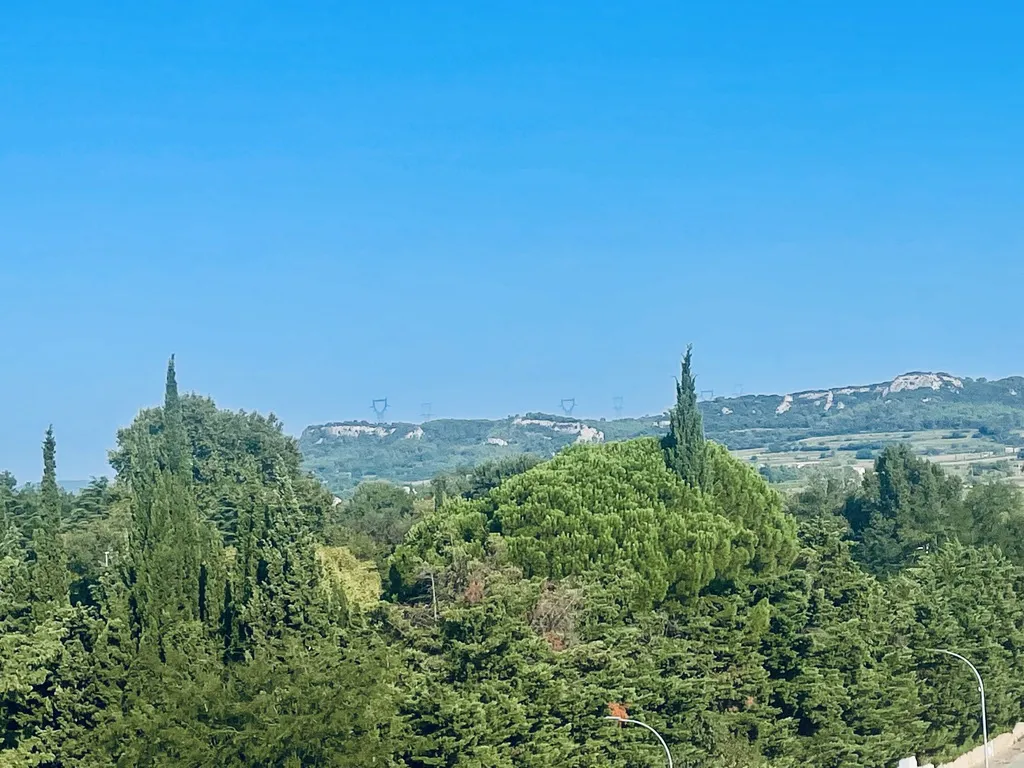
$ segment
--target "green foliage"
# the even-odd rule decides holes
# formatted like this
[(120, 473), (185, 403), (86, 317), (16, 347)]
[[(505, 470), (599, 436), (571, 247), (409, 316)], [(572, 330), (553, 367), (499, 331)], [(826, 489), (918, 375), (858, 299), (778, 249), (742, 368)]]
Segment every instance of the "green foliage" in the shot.
[(64, 543), (71, 573), (71, 599), (74, 604), (88, 604), (99, 608), (93, 593), (100, 588), (101, 576), (116, 560), (124, 541), (124, 532), (128, 527), (129, 503), (122, 486), (114, 486), (104, 477), (93, 479), (74, 495), (66, 506)]
[(32, 539), (32, 553), (34, 560), (32, 571), (33, 594), (32, 598), (36, 608), (44, 613), (50, 609), (49, 605), (63, 604), (68, 602), (68, 579), (66, 557), (61, 532), (61, 498), (56, 479), (55, 438), (51, 427), (47, 431), (43, 446), (44, 469), (40, 492), (39, 519), (34, 528)]
[(793, 532), (781, 509), (781, 501), (751, 469), (731, 458), (725, 450), (708, 443), (703, 461), (716, 481), (706, 492), (691, 487), (666, 467), (658, 444), (652, 438), (602, 446), (575, 446), (547, 463), (505, 481), (482, 500), (449, 505), (415, 527), (394, 560), (405, 589), (418, 580), (422, 564), (459, 555), (464, 558), (483, 555), (493, 534), (500, 534), (504, 556), (528, 577), (561, 578), (622, 569), (638, 576), (636, 604), (656, 604), (670, 595), (681, 599), (694, 594), (713, 581), (738, 579), (746, 568), (770, 569), (791, 557)]
[(743, 559), (754, 572), (761, 576), (788, 568), (796, 553), (796, 531), (794, 522), (784, 511), (782, 499), (775, 490), (767, 486), (753, 469), (732, 457), (724, 447), (714, 443), (707, 443), (706, 451), (707, 474), (714, 480), (704, 492), (711, 496), (723, 515), (745, 532), (740, 541), (744, 542)]
[(377, 607), (382, 591), (381, 577), (373, 563), (357, 558), (348, 548), (341, 546), (322, 546), (317, 548), (317, 553), (327, 578), (334, 589), (340, 590), (344, 597), (346, 603), (358, 610), (371, 610)]
[(772, 746), (772, 756), (787, 765), (890, 765), (914, 751), (923, 726), (911, 653), (901, 641), (900, 632), (910, 618), (889, 602), (881, 585), (859, 569), (851, 557), (849, 543), (842, 540), (843, 527), (833, 518), (819, 516), (801, 524), (801, 551), (794, 570), (765, 585), (765, 594), (773, 607), (771, 631), (764, 636), (765, 667), (775, 682), (771, 699), (779, 711), (782, 742)]
[(942, 542), (958, 536), (968, 528), (962, 502), (962, 486), (958, 478), (946, 476), (940, 467), (914, 455), (906, 445), (887, 447), (875, 462), (874, 472), (866, 473), (861, 493), (849, 500), (843, 512), (859, 544), (858, 557), (873, 572), (881, 574), (891, 573), (913, 562), (924, 552), (933, 549)]
[(155, 669), (138, 705), (101, 733), (103, 751), (120, 765), (145, 766), (224, 766), (235, 768), (254, 766), (334, 766), (341, 768), (384, 765), (392, 750), (390, 730), (391, 710), (387, 678), (380, 674), (384, 661), (384, 649), (357, 636), (346, 650), (334, 636), (320, 639), (287, 638), (258, 648), (249, 661), (222, 669), (208, 656), (179, 657)]
[(829, 517), (840, 515), (849, 497), (853, 496), (861, 485), (860, 476), (850, 468), (813, 472), (806, 486), (787, 498), (787, 509), (799, 520), (818, 517), (823, 515)]
[(274, 485), (258, 491), (252, 502), (239, 515), (237, 555), (229, 586), (231, 598), (229, 615), (233, 620), (228, 641), (229, 651), (239, 658), (254, 647), (263, 647), (271, 640), (281, 640), (289, 635), (302, 637), (324, 635), (331, 622), (331, 611), (336, 621), (343, 617), (347, 609), (343, 591), (327, 589), (309, 527), (304, 525), (299, 507), (286, 471), (273, 475)]
[(165, 421), (155, 438), (147, 434), (131, 436), (129, 472), (124, 480), (130, 492), (130, 516), (129, 543), (119, 575), (132, 607), (130, 619), (133, 636), (142, 648), (165, 659), (167, 651), (166, 643), (178, 625), (211, 620), (215, 590), (209, 590), (209, 571), (218, 559), (216, 538), (201, 518), (194, 490), (191, 453), (186, 450), (181, 411), (174, 374), (173, 357), (168, 365), (168, 376), (163, 413)]
[(478, 499), (483, 497), (507, 479), (524, 473), (541, 463), (541, 458), (531, 454), (523, 454), (507, 457), (503, 459), (486, 462), (472, 469), (468, 479), (468, 487), (465, 494), (468, 499)]
[(796, 480), (800, 477), (800, 473), (798, 469), (794, 467), (785, 465), (779, 466), (762, 465), (758, 470), (759, 474), (768, 482), (777, 484), (789, 482)]
[(971, 487), (964, 501), (968, 520), (967, 529), (960, 532), (960, 541), (971, 544), (997, 547), (1012, 562), (1018, 565), (1024, 565), (1024, 491), (1015, 486), (1000, 482), (985, 482)]
[[(974, 682), (964, 667), (927, 650), (944, 647), (970, 656), (985, 677), (992, 730), (1004, 730), (1024, 717), (1024, 496), (1011, 486), (983, 482), (968, 489), (904, 447), (887, 447), (861, 483), (842, 473), (821, 474), (785, 502), (755, 469), (712, 441), (680, 439), (693, 433), (692, 377), (687, 356), (671, 447), (652, 436), (609, 444), (573, 445), (546, 462), (514, 457), (446, 474), (437, 507), (387, 483), (363, 483), (348, 503), (337, 503), (299, 469), (297, 451), (272, 417), (221, 412), (206, 398), (179, 396), (172, 359), (163, 402), (118, 434), (114, 481), (96, 480), (72, 496), (57, 487), (53, 435), (44, 442), (44, 480), (21, 488), (6, 474), (0, 479), (0, 766), (103, 768), (110, 766), (341, 766), (507, 768), (663, 766), (660, 747), (647, 732), (602, 719), (612, 703), (665, 734), (679, 767), (769, 768), (886, 766), (909, 754), (944, 759), (979, 741)], [(479, 439), (484, 429), (445, 422), (438, 429), (458, 439)], [(377, 561), (360, 558), (331, 539), (348, 537)], [(388, 574), (387, 602), (381, 602), (378, 566)], [(566, 421), (569, 436), (583, 435), (579, 423)]]
[(914, 650), (922, 708), (929, 714), (920, 752), (946, 760), (954, 754), (953, 745), (981, 743), (977, 684), (969, 669), (959, 661), (927, 650), (937, 648), (954, 650), (968, 657), (978, 668), (985, 683), (990, 732), (996, 733), (1010, 728), (1020, 720), (1024, 688), (1024, 634), (1024, 606), (1020, 594), (1023, 572), (991, 549), (976, 549), (952, 542), (925, 556), (917, 565), (905, 571), (889, 585), (890, 600), (906, 609), (909, 620), (900, 627), (907, 647)]
[[(313, 472), (340, 496), (350, 495), (361, 482), (383, 479), (396, 483), (427, 481), (440, 475), (468, 475), (479, 465), (489, 462), (499, 462), (527, 453), (546, 459), (578, 438), (581, 422), (577, 419), (540, 414), (530, 414), (522, 418), (510, 418), (498, 421), (480, 420), (435, 420), (418, 425), (403, 423), (373, 425), (363, 422), (309, 426), (299, 440), (305, 467)], [(461, 487), (453, 495), (463, 492)]]
[[(320, 484), (302, 471), (300, 454), (295, 440), (283, 434), (281, 422), (272, 415), (219, 410), (212, 399), (195, 395), (184, 395), (178, 399), (187, 448), (185, 452), (191, 456), (192, 486), (197, 505), (206, 519), (213, 522), (229, 544), (233, 541), (239, 506), (246, 503), (247, 483), (267, 476), (273, 465), (288, 473), (300, 507), (316, 530), (322, 529), (331, 506), (332, 497)], [(142, 410), (130, 426), (117, 432), (117, 449), (110, 454), (110, 464), (121, 478), (131, 476), (135, 462), (152, 460), (145, 455), (147, 442), (159, 441), (165, 428), (163, 407)]]
[(507, 479), (530, 470), (542, 461), (538, 456), (529, 453), (509, 456), (502, 459), (486, 461), (474, 467), (461, 467), (453, 471), (440, 474), (434, 477), (430, 483), (436, 509), (440, 508), (446, 499), (458, 496), (469, 499), (480, 499)]
[(695, 378), (691, 370), (691, 350), (689, 346), (682, 362), (680, 378), (676, 381), (676, 402), (669, 414), (670, 427), (667, 435), (662, 439), (662, 443), (666, 464), (686, 482), (693, 487), (702, 487), (708, 480), (706, 475), (703, 424), (701, 415), (697, 405), (697, 397), (695, 387)]
[[(315, 542), (320, 520), (313, 493), (299, 498), (292, 481), (298, 474), (297, 454), (274, 450), (288, 444), (273, 421), (209, 411), (206, 400), (178, 397), (173, 361), (168, 366), (164, 405), (120, 433), (114, 485), (98, 479), (72, 498), (57, 489), (52, 432), (44, 443), (44, 478), (37, 490), (4, 482), (0, 494), (0, 636), (0, 765), (78, 766), (139, 765), (380, 765), (390, 753), (391, 692), (382, 646), (371, 633), (350, 626), (344, 593), (324, 572)], [(231, 483), (236, 546), (225, 548), (207, 507), (222, 499)], [(217, 427), (234, 427), (255, 440), (239, 448)], [(33, 535), (27, 541), (18, 528), (19, 519), (30, 523)], [(67, 599), (72, 571), (77, 587)]]
[(350, 502), (342, 506), (337, 521), (355, 531), (365, 533), (380, 545), (392, 548), (401, 542), (411, 524), (415, 512), (412, 495), (403, 489), (385, 482), (373, 482), (360, 485)]

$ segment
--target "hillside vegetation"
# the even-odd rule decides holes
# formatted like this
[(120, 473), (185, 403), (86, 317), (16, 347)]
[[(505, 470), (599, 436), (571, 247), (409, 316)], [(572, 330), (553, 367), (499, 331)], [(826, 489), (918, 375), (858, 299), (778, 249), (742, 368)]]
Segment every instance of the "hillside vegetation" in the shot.
[[(820, 454), (863, 442), (844, 456), (823, 457), (831, 459), (853, 458), (856, 450), (864, 449), (859, 459), (872, 460), (884, 443), (905, 441), (922, 442), (922, 450), (933, 449), (932, 454), (985, 453), (978, 461), (1024, 446), (1024, 377), (1015, 377), (994, 381), (963, 379), (942, 373), (908, 373), (884, 383), (774, 395), (750, 395), (712, 400), (698, 403), (707, 436), (734, 451), (753, 451), (768, 464), (802, 464), (822, 458)], [(527, 452), (546, 459), (570, 444), (607, 442), (662, 434), (668, 425), (668, 415), (592, 421), (542, 414), (529, 414), (497, 420), (433, 420), (419, 425), (408, 423), (374, 424), (363, 422), (340, 422), (306, 427), (299, 441), (305, 466), (339, 495), (348, 492), (363, 479), (379, 478), (399, 483), (423, 482), (441, 474)], [(966, 447), (934, 442), (935, 434), (915, 438), (902, 434), (940, 431), (967, 430), (966, 439), (981, 429), (976, 442)], [(817, 437), (873, 435), (868, 441), (826, 441)], [(811, 454), (788, 461), (781, 455), (795, 450)]]
[(349, 501), (339, 501), (299, 468), (297, 446), (272, 418), (220, 410), (206, 398), (180, 397), (172, 359), (161, 407), (144, 410), (119, 436), (111, 460), (116, 475), (71, 494), (57, 486), (57, 436), (44, 434), (42, 482), (23, 486), (0, 473), (0, 764), (48, 768), (333, 766), (344, 768), (652, 768), (665, 762), (649, 732), (605, 719), (635, 717), (663, 734), (679, 766), (883, 768), (910, 754), (943, 759), (980, 742), (976, 683), (968, 672), (928, 649), (949, 648), (970, 657), (985, 678), (990, 731), (1003, 731), (1024, 717), (1024, 495), (1008, 482), (965, 483), (904, 445), (884, 446), (862, 478), (821, 475), (799, 492), (785, 496), (752, 465), (705, 436), (688, 353), (661, 434), (616, 442), (582, 441), (546, 460), (517, 457), (438, 480), (431, 500), (384, 482), (362, 483)]

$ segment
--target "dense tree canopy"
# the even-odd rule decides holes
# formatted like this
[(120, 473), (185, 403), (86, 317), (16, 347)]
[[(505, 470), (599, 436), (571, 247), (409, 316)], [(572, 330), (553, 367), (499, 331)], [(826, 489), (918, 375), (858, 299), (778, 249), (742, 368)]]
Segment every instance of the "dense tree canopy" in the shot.
[(712, 582), (735, 580), (752, 567), (759, 570), (786, 563), (795, 547), (793, 528), (784, 516), (780, 499), (756, 474), (715, 445), (701, 445), (702, 463), (720, 470), (722, 479), (706, 492), (690, 486), (666, 465), (657, 443), (649, 438), (597, 446), (580, 445), (566, 450), (550, 462), (508, 479), (480, 501), (456, 503), (419, 524), (396, 556), (396, 567), (407, 582), (416, 581), (422, 563), (444, 556), (448, 546), (483, 553), (494, 536), (500, 535), (504, 560), (519, 567), (527, 577), (558, 579), (595, 573), (625, 572), (636, 576), (639, 603), (657, 604), (669, 596), (680, 598), (694, 594)]
[[(301, 458), (295, 440), (282, 432), (282, 424), (276, 417), (241, 411), (235, 412), (218, 409), (212, 399), (192, 394), (180, 396), (181, 419), (187, 453), (191, 454), (191, 472), (198, 505), (208, 519), (214, 522), (230, 544), (235, 528), (239, 505), (244, 504), (246, 480), (263, 482), (273, 466), (288, 473), (300, 505), (314, 527), (322, 527), (331, 505), (331, 495), (301, 469)], [(129, 427), (118, 431), (116, 449), (111, 453), (110, 463), (119, 477), (128, 477), (146, 441), (161, 436), (166, 428), (163, 407), (143, 409)]]
[[(0, 765), (90, 766), (123, 765), (367, 765), (388, 755), (388, 673), (381, 661), (370, 663), (380, 645), (373, 635), (349, 626), (344, 596), (323, 576), (315, 549), (323, 492), (298, 471), (297, 455), (274, 420), (216, 411), (209, 400), (178, 396), (173, 359), (168, 369), (163, 408), (148, 411), (119, 436), (119, 449), (111, 459), (118, 474), (113, 488), (98, 480), (65, 505), (55, 481), (55, 441), (49, 432), (44, 445), (44, 475), (38, 493), (4, 483), (0, 570), (0, 710), (4, 716)], [(98, 573), (91, 571), (74, 604), (68, 591), (70, 542), (89, 531), (108, 547)], [(215, 523), (224, 522), (225, 498), (232, 499), (229, 548)], [(17, 519), (35, 515), (30, 540), (20, 533)], [(60, 514), (66, 505), (77, 511), (67, 534)], [(81, 567), (95, 569), (95, 551), (82, 544), (91, 554)]]
[[(274, 417), (219, 411), (208, 398), (179, 394), (173, 359), (168, 367), (163, 406), (147, 410), (119, 434), (112, 481), (97, 479), (74, 495), (57, 487), (57, 438), (45, 434), (41, 483), (23, 486), (0, 475), (0, 766), (109, 766), (348, 766), (486, 768), (632, 768), (663, 765), (660, 747), (645, 732), (602, 719), (609, 709), (640, 718), (666, 736), (678, 765), (766, 768), (891, 766), (908, 754), (946, 758), (980, 740), (974, 684), (965, 670), (928, 650), (947, 647), (971, 656), (985, 677), (993, 733), (1024, 718), (1024, 549), (1024, 499), (1019, 489), (991, 483), (969, 488), (903, 448), (886, 448), (861, 482), (822, 476), (786, 502), (755, 470), (700, 434), (688, 354), (668, 437), (569, 447), (548, 461), (513, 459), (447, 475), (449, 492), (434, 505), (386, 483), (364, 483), (347, 503), (335, 500), (300, 470), (298, 454)], [(380, 597), (378, 570), (389, 577)]]

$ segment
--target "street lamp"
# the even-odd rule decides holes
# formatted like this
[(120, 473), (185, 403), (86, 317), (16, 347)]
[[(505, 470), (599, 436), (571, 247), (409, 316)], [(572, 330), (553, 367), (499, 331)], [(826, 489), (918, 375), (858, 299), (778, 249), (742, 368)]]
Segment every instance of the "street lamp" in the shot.
[(640, 721), (633, 719), (614, 716), (605, 716), (604, 719), (609, 720), (616, 721), (620, 723), (626, 723), (638, 725), (648, 730), (655, 735), (666, 753), (668, 768), (673, 768), (672, 757), (667, 744), (660, 734), (652, 727)]
[(983, 682), (980, 674), (974, 665), (965, 657), (957, 653), (948, 650), (940, 649), (928, 649), (933, 652), (938, 653), (945, 654), (960, 660), (969, 666), (977, 679), (981, 698), (981, 720), (983, 732), (983, 740), (984, 764), (985, 768), (989, 768), (989, 752), (985, 695)]

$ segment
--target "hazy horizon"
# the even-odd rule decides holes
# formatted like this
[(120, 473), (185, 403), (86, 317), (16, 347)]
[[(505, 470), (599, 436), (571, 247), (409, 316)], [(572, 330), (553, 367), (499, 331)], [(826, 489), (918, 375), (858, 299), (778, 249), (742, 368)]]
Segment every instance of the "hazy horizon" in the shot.
[[(771, 392), (756, 390), (737, 392), (714, 392), (714, 399), (723, 398), (727, 399), (747, 395), (780, 396), (808, 391), (834, 389), (842, 387), (885, 383), (900, 375), (911, 373), (946, 373), (959, 378), (977, 380), (982, 378), (992, 381), (1024, 375), (1024, 372), (987, 376), (981, 374), (974, 376), (955, 371), (935, 369), (907, 369), (891, 376), (869, 380), (854, 380), (817, 386), (813, 385)], [(572, 417), (589, 420), (644, 417), (662, 414), (671, 406), (672, 392), (668, 393), (664, 407), (632, 412), (625, 397), (621, 417), (614, 413), (613, 396), (608, 398), (603, 410), (588, 411), (588, 403), (578, 402)], [(430, 419), (474, 419), (497, 420), (530, 412), (561, 416), (559, 398), (552, 407), (528, 407), (513, 411), (485, 413), (433, 413)], [(297, 438), (306, 427), (328, 423), (364, 421), (373, 424), (377, 417), (368, 403), (365, 415), (335, 416), (313, 421), (297, 426), (284, 422), (284, 432)], [(103, 464), (100, 470), (81, 475), (59, 474), (60, 481), (64, 486), (82, 484), (90, 478), (103, 476), (112, 477), (113, 473), (106, 463), (106, 450), (113, 447), (116, 428), (127, 426), (127, 422), (116, 426), (110, 433), (110, 445), (103, 449)], [(401, 402), (394, 408), (390, 402), (382, 423), (424, 424), (422, 415), (406, 417), (397, 414), (413, 411), (423, 404), (403, 408)], [(0, 466), (0, 471), (7, 469), (14, 473), (20, 484), (36, 482), (38, 478), (32, 472), (19, 474), (9, 466)], [(210, 397), (222, 407), (226, 407), (214, 394), (199, 391), (187, 390), (183, 390)], [(260, 412), (281, 415), (274, 408)], [(159, 405), (155, 402), (139, 408)], [(58, 432), (58, 454), (60, 444)]]

